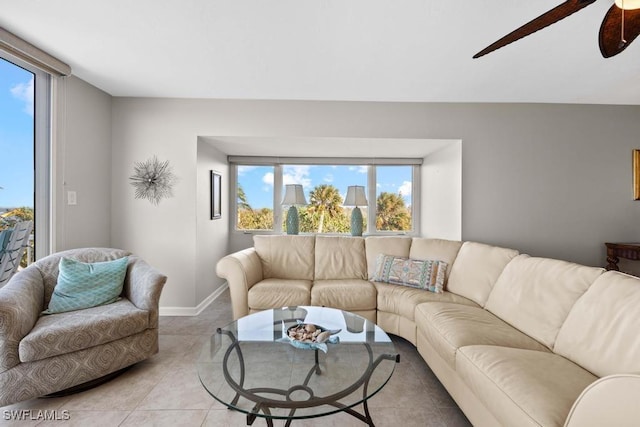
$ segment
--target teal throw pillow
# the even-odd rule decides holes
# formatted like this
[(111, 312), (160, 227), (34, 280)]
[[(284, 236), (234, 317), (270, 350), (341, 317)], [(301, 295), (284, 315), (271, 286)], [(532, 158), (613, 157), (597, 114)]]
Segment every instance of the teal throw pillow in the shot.
[(48, 307), (42, 314), (53, 314), (83, 309), (116, 302), (122, 292), (128, 261), (128, 256), (116, 260), (103, 262), (85, 263), (69, 258), (60, 259), (58, 280), (54, 290)]
[(419, 260), (382, 254), (379, 254), (376, 259), (376, 268), (374, 274), (373, 280), (376, 281), (407, 286), (430, 291), (436, 293), (443, 293), (447, 264), (446, 262), (437, 260)]

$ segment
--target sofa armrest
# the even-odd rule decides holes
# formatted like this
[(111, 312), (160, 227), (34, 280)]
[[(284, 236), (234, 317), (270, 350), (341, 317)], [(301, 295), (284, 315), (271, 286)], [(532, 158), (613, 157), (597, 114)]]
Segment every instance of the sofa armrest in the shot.
[(33, 265), (14, 276), (4, 287), (0, 288), (0, 373), (5, 371), (20, 363), (18, 351), (19, 343), (33, 328), (44, 308), (44, 286), (41, 272)]
[(263, 279), (262, 265), (255, 248), (250, 248), (225, 256), (217, 263), (216, 272), (219, 277), (226, 279), (229, 286), (232, 303), (233, 314), (234, 320), (249, 314), (248, 299), (248, 290), (255, 284)]
[(591, 384), (583, 391), (574, 404), (565, 423), (565, 427), (596, 427), (605, 426), (628, 427), (637, 426), (640, 418), (640, 374), (619, 374), (603, 377)]
[(123, 288), (123, 295), (128, 299), (138, 308), (149, 311), (149, 323), (151, 328), (158, 328), (159, 299), (167, 277), (159, 272), (143, 260), (131, 255)]

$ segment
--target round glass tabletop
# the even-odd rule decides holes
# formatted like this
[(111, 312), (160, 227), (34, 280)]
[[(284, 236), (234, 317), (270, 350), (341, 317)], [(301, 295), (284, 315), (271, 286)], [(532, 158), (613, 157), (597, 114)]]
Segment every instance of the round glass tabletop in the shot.
[[(394, 345), (386, 333), (372, 322), (356, 314), (332, 308), (301, 306), (268, 310), (252, 314), (237, 320), (218, 330), (204, 347), (198, 362), (198, 373), (202, 384), (213, 397), (228, 407), (247, 414), (247, 423), (251, 424), (256, 417), (265, 417), (269, 425), (272, 419), (286, 419), (309, 418), (344, 411), (366, 422), (371, 422), (366, 401), (383, 387), (391, 376), (399, 357)], [(300, 343), (289, 338), (287, 330), (301, 324), (312, 324), (333, 334), (322, 344)], [(352, 407), (364, 403), (364, 414), (358, 413)]]

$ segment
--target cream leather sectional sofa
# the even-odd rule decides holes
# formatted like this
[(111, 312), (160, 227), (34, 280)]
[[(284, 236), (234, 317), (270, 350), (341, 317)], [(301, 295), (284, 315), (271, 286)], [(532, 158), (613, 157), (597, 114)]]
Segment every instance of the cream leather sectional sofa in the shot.
[[(224, 257), (217, 265), (217, 274), (228, 281), (235, 318), (269, 308), (297, 305), (322, 305), (355, 312), (375, 322), (389, 333), (403, 337), (413, 344), (473, 424), (477, 426), (640, 426), (640, 279), (620, 273), (553, 259), (531, 257), (514, 250), (479, 243), (402, 237), (254, 236), (254, 247)], [(448, 265), (445, 292), (439, 294), (394, 284), (371, 282), (377, 255), (382, 254), (418, 259), (447, 261)]]

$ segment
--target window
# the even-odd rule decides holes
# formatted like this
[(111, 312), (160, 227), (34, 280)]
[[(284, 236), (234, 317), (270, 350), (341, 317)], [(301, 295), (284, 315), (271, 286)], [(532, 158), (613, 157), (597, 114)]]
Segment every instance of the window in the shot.
[(412, 231), (412, 199), (413, 191), (412, 166), (378, 166), (376, 169), (376, 210), (375, 229), (378, 231)]
[(236, 206), (237, 217), (236, 226), (236, 230), (273, 230), (274, 220), (274, 166), (263, 166), (237, 165)]
[(4, 53), (0, 58), (0, 110), (4, 112), (0, 117), (0, 228), (12, 226), (16, 221), (33, 220), (35, 231), (22, 264), (26, 264), (49, 253), (49, 231), (50, 189), (49, 182), (50, 160), (50, 78), (48, 74)]
[[(291, 184), (302, 184), (308, 206), (299, 207), (300, 233), (350, 233), (350, 217), (353, 207), (347, 207), (343, 205), (347, 191), (347, 187), (351, 185), (358, 185), (366, 187), (368, 170), (368, 166), (338, 165), (282, 165), (283, 185), (282, 191), (284, 195), (284, 185)], [(360, 206), (366, 222), (367, 206)]]
[(286, 184), (302, 184), (307, 205), (298, 207), (301, 233), (350, 233), (350, 219), (353, 206), (343, 206), (348, 186), (363, 186), (366, 196), (367, 206), (359, 206), (364, 218), (365, 233), (372, 234), (420, 234), (415, 218), (417, 202), (416, 189), (419, 178), (421, 159), (407, 159), (404, 164), (397, 164), (395, 159), (276, 159), (268, 165), (269, 158), (254, 158), (230, 157), (232, 175), (235, 179), (236, 203), (234, 207), (236, 214), (236, 231), (269, 232), (282, 233), (286, 228), (286, 207), (281, 206)]
[[(34, 86), (35, 74), (0, 57), (0, 110), (4, 113), (0, 114), (0, 229), (13, 227), (18, 221), (34, 220)], [(34, 239), (30, 238), (29, 250), (20, 263), (24, 266), (32, 261)]]

